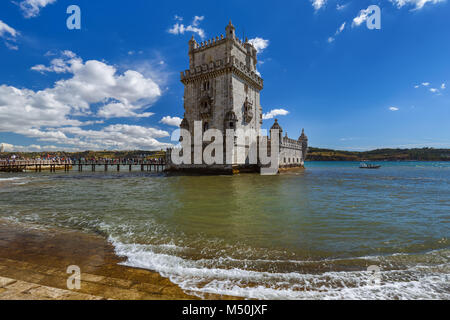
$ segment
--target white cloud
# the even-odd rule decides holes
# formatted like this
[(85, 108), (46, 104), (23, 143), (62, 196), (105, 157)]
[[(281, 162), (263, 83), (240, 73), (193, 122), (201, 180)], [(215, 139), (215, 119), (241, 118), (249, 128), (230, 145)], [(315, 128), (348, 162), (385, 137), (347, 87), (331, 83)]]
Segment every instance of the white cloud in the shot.
[(41, 72), (41, 73), (48, 72), (63, 73), (72, 72), (83, 64), (83, 61), (72, 52), (68, 50), (66, 50), (61, 53), (61, 58), (56, 58), (51, 61), (50, 66), (46, 66), (41, 64), (31, 67), (31, 70)]
[(440, 93), (439, 89), (444, 90), (446, 89), (446, 84), (444, 83), (442, 83), (439, 88), (436, 88), (429, 88), (431, 84), (430, 82), (424, 82), (419, 85), (415, 85), (414, 88), (426, 87), (430, 89), (429, 90), (430, 92), (440, 94)]
[(392, 111), (397, 111), (400, 109), (397, 107), (391, 106), (393, 107), (389, 107), (389, 110)]
[(18, 46), (9, 42), (5, 42), (5, 44), (8, 49), (17, 51), (19, 48)]
[(201, 23), (200, 22), (204, 20), (204, 16), (195, 16), (193, 21), (192, 24), (193, 26), (197, 26)]
[(128, 117), (141, 118), (145, 118), (150, 117), (155, 114), (151, 112), (138, 113), (132, 110), (138, 109), (132, 105), (119, 102), (120, 103), (110, 103), (100, 108), (97, 113), (98, 116), (108, 119), (111, 118), (124, 118)]
[(167, 31), (168, 33), (176, 35), (183, 34), (186, 32), (192, 32), (198, 34), (203, 40), (205, 37), (205, 31), (202, 29), (198, 27), (198, 26), (203, 19), (204, 21), (204, 16), (195, 16), (193, 21), (191, 25), (186, 26), (180, 22), (184, 19), (183, 18), (176, 15), (175, 16), (175, 20), (178, 21)]
[[(78, 116), (100, 118), (127, 117), (150, 117), (153, 113), (147, 112), (139, 112), (154, 103), (162, 94), (155, 78), (147, 77), (134, 70), (128, 70), (121, 74), (117, 72), (116, 68), (103, 62), (92, 60), (85, 62), (70, 51), (64, 51), (58, 61), (52, 60), (49, 66), (40, 65), (31, 69), (42, 72), (67, 73), (72, 75), (68, 78), (58, 80), (52, 87), (36, 91), (25, 88), (18, 88), (4, 84), (0, 86), (0, 132), (12, 132), (43, 141), (50, 141), (60, 144), (92, 149), (97, 148), (101, 149), (110, 147), (126, 149), (163, 146), (155, 138), (168, 135), (168, 133), (145, 127), (117, 125), (104, 128), (99, 131), (85, 131), (79, 128), (83, 126), (102, 123), (102, 121), (84, 121), (78, 120)], [(115, 144), (106, 137), (106, 133), (113, 139), (118, 135), (121, 140)], [(118, 129), (119, 134), (111, 134), (111, 128)], [(138, 132), (144, 132), (144, 136), (133, 135)], [(70, 138), (66, 133), (77, 134)], [(77, 127), (77, 131), (69, 131)]]
[(289, 114), (289, 111), (288, 111), (284, 109), (274, 109), (269, 112), (263, 115), (263, 119), (266, 120), (271, 119), (277, 116), (284, 116)]
[(432, 4), (436, 4), (441, 3), (447, 1), (445, 0), (390, 0), (393, 4), (397, 6), (399, 9), (405, 6), (414, 6), (414, 10), (419, 10), (423, 8), (427, 3)]
[(3, 38), (7, 47), (12, 50), (18, 50), (18, 46), (16, 44), (15, 46), (16, 39), (19, 34), (19, 32), (2, 21), (0, 19), (0, 38)]
[(320, 9), (326, 4), (326, 0), (311, 0), (313, 6), (316, 11)]
[(19, 6), (22, 11), (25, 18), (30, 18), (38, 16), (40, 12), (40, 10), (48, 5), (56, 2), (56, 0), (24, 0), (19, 3)]
[(8, 34), (12, 37), (16, 37), (18, 34), (18, 32), (13, 28), (8, 25), (2, 21), (0, 19), (0, 37), (4, 37), (7, 33)]
[(54, 88), (46, 90), (59, 102), (79, 111), (84, 112), (89, 109), (90, 104), (101, 103), (105, 104), (98, 111), (97, 115), (104, 118), (121, 117), (149, 117), (153, 113), (148, 113), (138, 114), (137, 111), (154, 102), (161, 96), (161, 90), (152, 78), (145, 78), (141, 73), (131, 70), (126, 71), (122, 75), (118, 75), (116, 68), (96, 60), (92, 60), (84, 62), (71, 51), (64, 51), (61, 58), (53, 59), (50, 66), (38, 65), (30, 69), (41, 72), (72, 73), (73, 77), (69, 79), (57, 81)]
[(176, 117), (166, 116), (167, 117), (163, 117), (160, 121), (160, 123), (164, 123), (164, 124), (176, 127), (179, 127), (181, 123), (182, 119), (180, 117)]
[[(51, 151), (55, 151), (59, 149), (57, 146), (51, 145), (47, 145), (43, 146), (34, 144), (27, 146), (14, 145), (6, 143), (1, 143), (0, 145), (3, 145), (5, 149), (5, 152), (36, 152)], [(67, 151), (78, 151), (78, 149), (72, 148), (67, 148), (66, 152)]]
[(60, 130), (64, 132), (75, 136), (75, 140), (81, 141), (82, 150), (83, 149), (89, 148), (98, 149), (131, 150), (132, 149), (149, 149), (153, 150), (172, 146), (171, 144), (158, 142), (157, 138), (169, 137), (169, 133), (162, 130), (134, 125), (120, 124), (113, 125), (110, 125), (100, 130), (84, 130), (78, 127), (73, 127), (61, 128)]
[(327, 39), (328, 43), (331, 43), (335, 41), (335, 37), (337, 36), (344, 31), (346, 24), (346, 22), (344, 22), (336, 31), (334, 35), (335, 36), (331, 36)]
[(358, 16), (354, 18), (352, 23), (352, 27), (357, 27), (359, 26), (366, 21), (370, 13), (370, 10), (368, 9), (363, 9), (359, 12)]
[(269, 45), (270, 41), (259, 37), (258, 37), (248, 40), (250, 44), (252, 44), (258, 52), (258, 53), (262, 53)]
[(339, 11), (341, 11), (345, 9), (348, 5), (348, 3), (346, 4), (342, 4), (344, 5), (337, 4), (336, 9)]

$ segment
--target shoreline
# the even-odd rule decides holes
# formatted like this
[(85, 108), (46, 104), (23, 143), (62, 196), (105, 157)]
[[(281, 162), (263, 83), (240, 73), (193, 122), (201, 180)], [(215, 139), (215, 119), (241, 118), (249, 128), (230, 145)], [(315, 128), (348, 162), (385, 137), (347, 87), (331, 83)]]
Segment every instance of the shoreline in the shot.
[[(197, 300), (201, 298), (184, 292), (180, 287), (153, 271), (120, 265), (126, 258), (116, 256), (113, 245), (102, 237), (97, 235), (62, 229), (44, 229), (25, 226), (8, 221), (0, 220), (0, 300), (16, 299), (43, 300), (117, 299), (122, 300)], [(71, 274), (67, 273), (67, 268), (72, 265), (79, 266), (81, 273), (81, 285), (79, 290), (68, 290), (67, 281)], [(214, 300), (228, 300), (241, 298), (216, 295), (205, 295), (203, 299)]]

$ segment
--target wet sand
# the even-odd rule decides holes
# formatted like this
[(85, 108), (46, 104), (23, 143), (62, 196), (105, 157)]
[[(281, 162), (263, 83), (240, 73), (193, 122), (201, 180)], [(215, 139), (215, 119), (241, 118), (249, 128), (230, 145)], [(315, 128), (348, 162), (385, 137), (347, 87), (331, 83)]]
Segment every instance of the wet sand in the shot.
[[(123, 299), (127, 300), (144, 299), (200, 299), (195, 296), (186, 294), (179, 287), (157, 273), (147, 270), (117, 265), (125, 259), (115, 255), (113, 246), (100, 236), (64, 230), (33, 229), (9, 222), (0, 221), (0, 299), (67, 299), (71, 300), (90, 299)], [(68, 290), (67, 285), (68, 274), (67, 267), (75, 264), (81, 271), (81, 288), (77, 290)], [(233, 299), (233, 297), (210, 295), (203, 298), (210, 299)]]

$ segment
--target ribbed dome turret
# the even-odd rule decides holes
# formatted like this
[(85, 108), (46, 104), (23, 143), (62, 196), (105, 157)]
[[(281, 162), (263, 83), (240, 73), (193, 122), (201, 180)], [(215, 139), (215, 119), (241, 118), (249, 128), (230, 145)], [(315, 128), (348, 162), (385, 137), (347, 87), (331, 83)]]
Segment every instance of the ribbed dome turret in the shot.
[(274, 130), (277, 129), (281, 132), (283, 131), (280, 125), (279, 124), (277, 119), (275, 119), (275, 121), (273, 125), (270, 130)]
[(308, 138), (305, 134), (304, 131), (304, 130), (303, 128), (302, 131), (301, 135), (298, 140), (300, 141), (302, 140), (306, 140), (307, 142)]

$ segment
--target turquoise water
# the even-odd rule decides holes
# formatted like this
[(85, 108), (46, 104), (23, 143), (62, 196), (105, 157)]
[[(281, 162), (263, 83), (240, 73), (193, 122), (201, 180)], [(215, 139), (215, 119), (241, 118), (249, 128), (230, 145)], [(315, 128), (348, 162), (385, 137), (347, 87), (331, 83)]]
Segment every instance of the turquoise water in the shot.
[[(448, 238), (450, 233), (450, 162), (382, 162), (382, 168), (375, 170), (362, 170), (353, 162), (308, 162), (305, 170), (274, 176), (247, 175), (227, 176), (174, 176), (136, 172), (95, 172), (0, 174), (0, 218), (40, 227), (61, 227), (102, 234), (115, 245), (117, 254), (127, 257), (125, 264), (157, 271), (189, 292), (200, 295), (206, 292), (265, 299), (450, 299), (450, 254)], [(380, 269), (374, 276), (366, 270), (370, 265)]]

